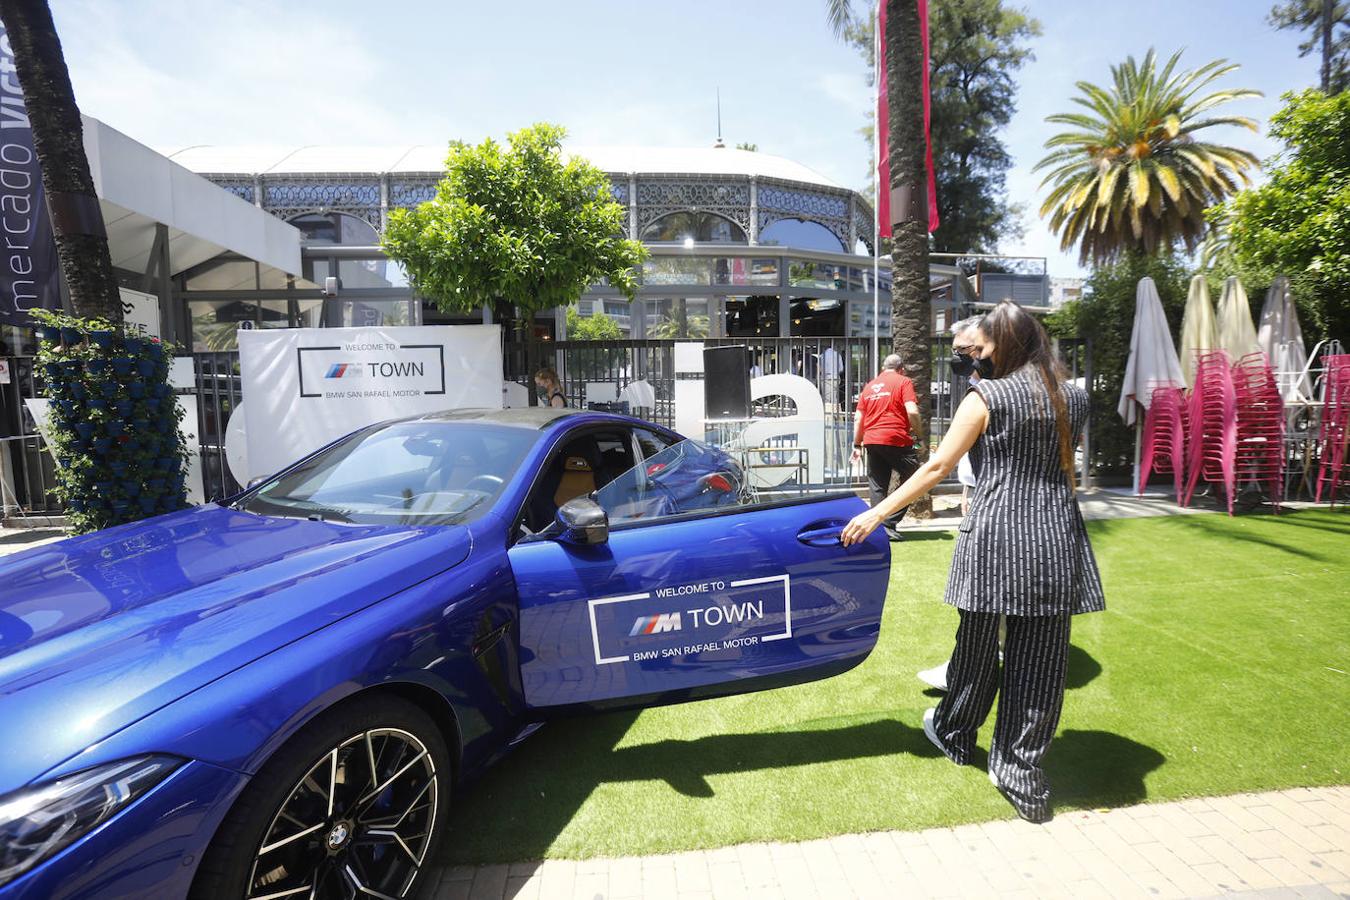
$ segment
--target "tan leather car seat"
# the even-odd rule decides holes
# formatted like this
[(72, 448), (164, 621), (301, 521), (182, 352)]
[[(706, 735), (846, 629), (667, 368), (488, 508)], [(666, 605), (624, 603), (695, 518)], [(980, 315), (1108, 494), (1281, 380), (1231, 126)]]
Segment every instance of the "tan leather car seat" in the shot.
[(572, 455), (565, 458), (561, 480), (554, 496), (554, 504), (560, 508), (564, 503), (577, 497), (585, 496), (596, 490), (595, 475), (591, 466), (584, 457)]

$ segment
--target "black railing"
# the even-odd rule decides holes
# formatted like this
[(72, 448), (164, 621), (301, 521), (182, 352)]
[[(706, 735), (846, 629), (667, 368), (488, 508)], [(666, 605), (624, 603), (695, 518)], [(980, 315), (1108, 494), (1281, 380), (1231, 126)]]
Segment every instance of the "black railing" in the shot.
[(15, 512), (42, 513), (60, 513), (62, 509), (53, 492), (55, 478), (53, 462), (38, 431), (32, 415), (24, 401), (43, 397), (44, 387), (33, 356), (1, 357), (7, 365), (8, 383), (0, 383), (0, 468), (0, 507), (6, 515)]
[(226, 458), (226, 436), (230, 418), (242, 400), (242, 389), (238, 351), (196, 352), (194, 358), (195, 383), (198, 402), (198, 431), (204, 494), (209, 499), (217, 499), (237, 493), (242, 487), (232, 473)]

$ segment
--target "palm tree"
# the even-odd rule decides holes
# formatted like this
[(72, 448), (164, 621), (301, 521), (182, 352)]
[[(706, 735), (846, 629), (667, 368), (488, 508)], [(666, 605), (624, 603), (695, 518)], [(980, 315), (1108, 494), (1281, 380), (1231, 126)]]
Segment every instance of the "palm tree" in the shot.
[(1113, 85), (1108, 89), (1078, 81), (1080, 95), (1071, 99), (1091, 112), (1048, 116), (1047, 121), (1075, 129), (1055, 135), (1044, 144), (1051, 151), (1034, 169), (1051, 169), (1041, 185), (1054, 184), (1039, 212), (1060, 235), (1062, 250), (1079, 244), (1081, 262), (1108, 262), (1127, 252), (1154, 253), (1181, 244), (1193, 251), (1205, 235), (1204, 209), (1221, 202), (1250, 181), (1247, 171), (1258, 164), (1256, 156), (1243, 149), (1199, 140), (1197, 133), (1212, 126), (1231, 125), (1257, 130), (1257, 122), (1245, 116), (1208, 114), (1217, 107), (1234, 100), (1263, 96), (1258, 90), (1225, 88), (1198, 96), (1205, 86), (1240, 67), (1221, 58), (1192, 71), (1176, 72), (1180, 50), (1159, 69), (1152, 48), (1139, 65), (1132, 56), (1112, 69)]
[(36, 155), (41, 165), (44, 186), (52, 213), (52, 227), (62, 270), (76, 314), (121, 322), (122, 310), (117, 281), (113, 270), (102, 217), (83, 143), (81, 118), (47, 0), (0, 0), (0, 17), (13, 52), (19, 82), (22, 87)]
[[(913, 198), (906, 210), (892, 202), (891, 217), (900, 220), (892, 223), (892, 349), (902, 358), (905, 373), (913, 382), (920, 408), (921, 427), (917, 431), (916, 450), (920, 462), (927, 460), (928, 444), (924, 427), (929, 420), (931, 368), (931, 306), (930, 302), (928, 212), (926, 193), (927, 177), (921, 88), (924, 58), (917, 0), (880, 0), (885, 3), (886, 60), (881, 61), (887, 76), (889, 133), (888, 154), (891, 184), (879, 186), (882, 191), (908, 187), (897, 195)], [(856, 22), (850, 0), (826, 0), (827, 18), (836, 36), (842, 38)], [(925, 497), (910, 507), (910, 513), (917, 518), (931, 517), (931, 498)]]

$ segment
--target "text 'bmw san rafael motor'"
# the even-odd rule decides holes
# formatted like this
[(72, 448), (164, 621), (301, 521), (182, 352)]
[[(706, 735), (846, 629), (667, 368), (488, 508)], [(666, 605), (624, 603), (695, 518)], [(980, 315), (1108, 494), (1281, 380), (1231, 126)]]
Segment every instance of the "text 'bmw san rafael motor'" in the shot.
[(455, 411), (371, 426), (339, 440), (235, 498), (34, 549), (0, 560), (0, 898), (337, 898), (413, 896), (436, 863), (454, 790), (549, 716), (678, 702), (783, 686), (835, 675), (862, 662), (877, 640), (888, 576), (889, 547), (882, 533), (845, 550), (838, 533), (863, 504), (852, 493), (773, 493), (751, 487), (739, 465), (721, 451), (637, 419), (562, 410)]

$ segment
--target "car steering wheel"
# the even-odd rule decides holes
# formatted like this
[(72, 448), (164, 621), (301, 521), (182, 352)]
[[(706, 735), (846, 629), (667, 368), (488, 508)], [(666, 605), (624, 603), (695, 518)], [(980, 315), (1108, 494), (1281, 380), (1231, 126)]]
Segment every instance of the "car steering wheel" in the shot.
[(501, 487), (505, 481), (499, 476), (488, 474), (482, 474), (475, 477), (465, 484), (463, 490), (485, 490), (482, 488), (474, 488), (480, 482), (487, 482), (488, 486), (485, 492), (489, 492)]

